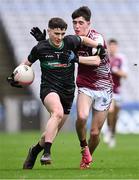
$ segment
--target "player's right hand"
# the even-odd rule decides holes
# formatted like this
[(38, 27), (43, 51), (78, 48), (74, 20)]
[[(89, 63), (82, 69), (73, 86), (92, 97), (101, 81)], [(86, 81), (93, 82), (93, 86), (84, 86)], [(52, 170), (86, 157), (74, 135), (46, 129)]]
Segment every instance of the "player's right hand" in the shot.
[(22, 87), (21, 84), (20, 86), (18, 82), (14, 80), (14, 74), (12, 73), (11, 75), (7, 77), (7, 82), (13, 87), (22, 88)]
[(104, 59), (107, 53), (105, 48), (100, 44), (97, 46), (97, 51), (95, 55), (97, 55), (101, 58), (99, 59)]
[(31, 30), (30, 34), (38, 41), (41, 41), (46, 39), (46, 31), (44, 28), (43, 32), (37, 27), (33, 27)]

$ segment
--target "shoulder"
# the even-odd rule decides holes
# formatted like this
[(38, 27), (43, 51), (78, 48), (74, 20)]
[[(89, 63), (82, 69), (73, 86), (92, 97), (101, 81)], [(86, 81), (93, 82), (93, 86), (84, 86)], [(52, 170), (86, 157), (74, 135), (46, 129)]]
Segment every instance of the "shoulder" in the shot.
[(87, 36), (94, 40), (95, 41), (96, 41), (101, 44), (104, 45), (105, 45), (105, 41), (103, 35), (95, 30), (94, 29), (90, 29), (90, 30)]
[(80, 36), (74, 35), (68, 35), (64, 37), (64, 40), (69, 41), (79, 41), (80, 43), (81, 39)]
[(38, 48), (48, 45), (49, 43), (48, 39), (46, 40), (39, 41), (37, 45), (35, 46)]
[(41, 42), (40, 40), (36, 46), (34, 46), (33, 51), (36, 51), (38, 53), (44, 49), (49, 49), (50, 47), (49, 41), (47, 40), (42, 40)]
[(47, 40), (42, 40), (44, 41), (39, 41), (38, 44), (33, 47), (31, 51), (31, 54), (36, 54), (40, 52), (40, 50), (44, 49), (43, 48), (48, 46), (49, 45)]
[(69, 35), (65, 36), (63, 40), (65, 45), (66, 46), (71, 49), (73, 50), (78, 49), (81, 45), (81, 40), (80, 36), (74, 35)]

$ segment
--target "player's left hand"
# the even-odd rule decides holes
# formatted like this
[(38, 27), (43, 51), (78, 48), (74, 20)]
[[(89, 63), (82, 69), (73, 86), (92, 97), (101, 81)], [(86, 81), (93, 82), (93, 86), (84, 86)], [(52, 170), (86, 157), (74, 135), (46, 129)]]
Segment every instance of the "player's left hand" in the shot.
[(30, 34), (38, 41), (41, 41), (46, 39), (46, 31), (44, 28), (43, 32), (37, 27), (33, 27), (31, 30)]
[(21, 84), (20, 86), (18, 82), (14, 80), (14, 74), (12, 73), (11, 75), (7, 77), (7, 82), (13, 87), (22, 88), (22, 87)]
[(97, 51), (95, 55), (97, 55), (101, 58), (99, 59), (104, 59), (104, 57), (105, 57), (107, 53), (105, 48), (100, 44), (97, 46)]

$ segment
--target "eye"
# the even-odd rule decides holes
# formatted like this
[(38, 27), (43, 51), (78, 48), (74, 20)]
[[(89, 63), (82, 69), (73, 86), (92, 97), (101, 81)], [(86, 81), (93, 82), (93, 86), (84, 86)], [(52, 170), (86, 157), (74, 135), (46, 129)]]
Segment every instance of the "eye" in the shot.
[(81, 21), (80, 20), (79, 24), (82, 25), (85, 23)]
[(73, 21), (73, 24), (76, 25), (78, 23), (75, 21)]

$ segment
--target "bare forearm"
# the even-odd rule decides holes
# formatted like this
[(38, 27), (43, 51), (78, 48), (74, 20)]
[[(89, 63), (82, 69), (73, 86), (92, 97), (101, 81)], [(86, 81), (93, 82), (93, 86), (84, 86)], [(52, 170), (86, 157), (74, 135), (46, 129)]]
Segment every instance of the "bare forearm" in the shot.
[(79, 56), (79, 63), (86, 65), (99, 66), (99, 65), (101, 61), (99, 56), (89, 56), (87, 57)]
[(82, 40), (82, 44), (84, 44), (85, 46), (94, 47), (92, 48), (97, 48), (98, 44), (99, 43), (95, 41), (90, 38), (84, 36), (80, 36)]

